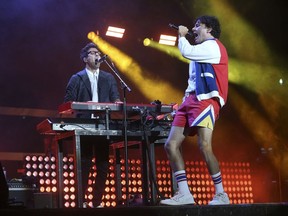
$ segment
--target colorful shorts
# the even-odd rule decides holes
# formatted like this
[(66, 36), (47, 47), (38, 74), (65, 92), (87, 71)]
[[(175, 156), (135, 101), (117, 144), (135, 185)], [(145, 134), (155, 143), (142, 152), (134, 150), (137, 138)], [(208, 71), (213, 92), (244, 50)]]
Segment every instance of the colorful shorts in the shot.
[(217, 119), (218, 118), (220, 109), (220, 105), (216, 98), (213, 98), (200, 101), (197, 98), (195, 93), (191, 93), (186, 95), (184, 100), (182, 104), (181, 104), (174, 117), (173, 123), (172, 124), (173, 126), (186, 127), (205, 127), (210, 129), (213, 130), (216, 118)]

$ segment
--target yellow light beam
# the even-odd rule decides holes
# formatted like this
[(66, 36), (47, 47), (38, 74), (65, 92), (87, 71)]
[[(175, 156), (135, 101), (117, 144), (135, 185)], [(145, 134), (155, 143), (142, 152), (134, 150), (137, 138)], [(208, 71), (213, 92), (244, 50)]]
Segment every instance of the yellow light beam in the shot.
[(264, 92), (265, 93), (272, 91), (279, 94), (286, 92), (282, 92), (284, 84), (280, 85), (278, 80), (282, 79), (286, 80), (285, 73), (285, 68), (278, 67), (274, 65), (270, 65), (258, 64), (240, 60), (234, 58), (230, 58), (229, 63), (229, 81), (231, 82), (240, 84), (258, 93)]
[(231, 87), (229, 90), (232, 96), (230, 102), (237, 111), (238, 111), (239, 117), (242, 121), (241, 121), (251, 133), (258, 144), (267, 149), (272, 148), (274, 153), (275, 153), (271, 159), (276, 167), (278, 166), (281, 159), (281, 154), (283, 153), (281, 149), (281, 145), (279, 145), (279, 138), (276, 133), (271, 126), (271, 123), (256, 110), (247, 102), (245, 98), (244, 98)]
[(264, 58), (267, 64), (272, 62), (271, 55), (268, 44), (267, 44), (259, 31), (253, 26), (242, 16), (238, 13), (236, 9), (231, 6), (231, 2), (228, 0), (217, 1), (213, 0), (209, 0), (204, 3), (204, 2), (200, 0), (196, 0), (190, 3), (190, 13), (196, 16), (206, 14), (214, 15), (218, 17), (221, 23), (221, 27), (222, 31), (221, 36), (221, 41), (225, 44), (227, 49), (229, 53), (233, 52), (233, 57), (249, 61), (262, 63)]
[(135, 61), (131, 57), (127, 55), (104, 40), (93, 32), (88, 33), (88, 38), (93, 42), (98, 45), (101, 50), (105, 53), (109, 54), (110, 57), (113, 61), (119, 70), (124, 73), (127, 78), (137, 84), (137, 86), (144, 96), (150, 101), (159, 100), (163, 103), (179, 103), (184, 94), (185, 93), (174, 88), (174, 86), (171, 86), (170, 83), (164, 80), (156, 75), (150, 76), (151, 73), (143, 68)]
[(148, 38), (145, 38), (142, 45), (150, 47), (167, 54), (168, 55), (172, 57), (177, 58), (182, 61), (188, 63), (189, 63), (189, 60), (183, 57), (180, 52), (178, 48), (179, 47), (165, 45), (161, 44), (152, 40)]

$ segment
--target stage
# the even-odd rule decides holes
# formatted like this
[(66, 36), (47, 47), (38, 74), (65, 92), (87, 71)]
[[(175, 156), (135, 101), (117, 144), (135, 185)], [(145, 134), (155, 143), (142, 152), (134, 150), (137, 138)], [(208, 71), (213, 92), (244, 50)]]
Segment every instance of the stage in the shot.
[(240, 204), (234, 205), (212, 206), (205, 205), (185, 206), (172, 207), (170, 206), (128, 206), (108, 208), (96, 208), (92, 209), (74, 208), (60, 208), (30, 209), (16, 208), (0, 209), (0, 216), (60, 216), (66, 215), (73, 216), (96, 216), (114, 216), (124, 215), (147, 216), (211, 216), (223, 216), (227, 215), (232, 216), (265, 216), (272, 215), (278, 216), (283, 215), (283, 216), (288, 214), (288, 203), (260, 203), (258, 204)]

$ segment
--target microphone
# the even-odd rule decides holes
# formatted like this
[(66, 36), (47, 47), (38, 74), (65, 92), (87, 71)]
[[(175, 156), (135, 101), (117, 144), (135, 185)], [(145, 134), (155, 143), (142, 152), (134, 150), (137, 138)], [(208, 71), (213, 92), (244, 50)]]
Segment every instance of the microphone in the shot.
[[(179, 29), (179, 27), (173, 24), (169, 23), (169, 27), (173, 28), (177, 30)], [(193, 37), (193, 33), (190, 31), (189, 30), (187, 34), (190, 36)]]
[(109, 56), (107, 55), (103, 55), (100, 59), (96, 59), (95, 63), (96, 62), (97, 63), (101, 63), (106, 60), (106, 58)]

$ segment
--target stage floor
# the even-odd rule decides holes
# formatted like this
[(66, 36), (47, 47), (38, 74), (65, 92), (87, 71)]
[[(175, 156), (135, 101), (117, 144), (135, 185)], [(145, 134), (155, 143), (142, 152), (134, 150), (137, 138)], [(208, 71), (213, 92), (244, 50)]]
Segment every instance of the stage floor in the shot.
[(261, 203), (259, 204), (240, 204), (234, 205), (212, 206), (205, 205), (197, 206), (179, 206), (175, 207), (167, 206), (128, 206), (108, 208), (83, 209), (81, 208), (62, 208), (28, 209), (18, 208), (12, 207), (5, 209), (0, 209), (0, 215), (3, 216), (71, 216), (96, 216), (122, 216), (126, 215), (143, 216), (213, 216), (255, 216), (288, 216), (288, 203)]

